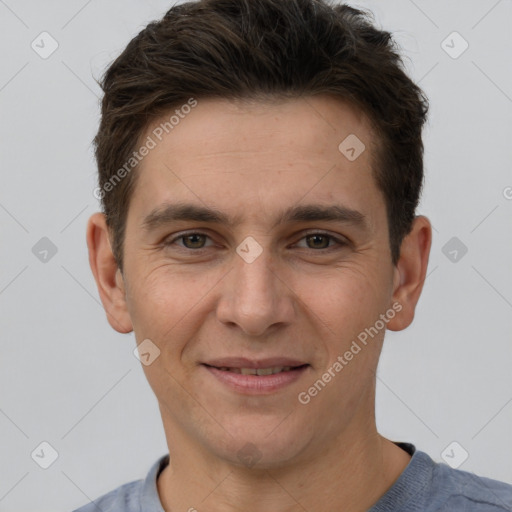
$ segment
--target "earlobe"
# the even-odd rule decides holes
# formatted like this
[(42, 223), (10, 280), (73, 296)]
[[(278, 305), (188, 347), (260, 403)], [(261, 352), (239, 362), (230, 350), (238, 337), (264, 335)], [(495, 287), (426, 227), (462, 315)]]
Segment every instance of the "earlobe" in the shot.
[(104, 214), (97, 212), (90, 217), (87, 227), (87, 242), (89, 253), (89, 261), (98, 289), (99, 295), (106, 313), (108, 321), (115, 330), (121, 333), (130, 333), (133, 329), (127, 306), (125, 285), (124, 280), (113, 254), (109, 239), (109, 233)]
[(404, 239), (401, 246), (400, 257), (395, 268), (395, 272), (393, 284), (393, 295), (392, 302), (401, 304), (401, 312), (388, 322), (387, 329), (394, 331), (403, 330), (411, 324), (414, 318), (415, 309), (423, 288), (426, 275), (432, 239), (432, 230), (430, 222), (426, 216), (418, 216), (414, 219), (411, 231)]

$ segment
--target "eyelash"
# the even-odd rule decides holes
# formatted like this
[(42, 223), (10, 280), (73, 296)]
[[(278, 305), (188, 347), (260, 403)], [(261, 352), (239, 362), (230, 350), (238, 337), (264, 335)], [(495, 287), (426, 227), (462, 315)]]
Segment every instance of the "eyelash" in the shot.
[[(326, 237), (332, 241), (333, 241), (340, 247), (347, 246), (348, 242), (340, 238), (336, 237), (329, 233), (321, 231), (312, 231), (310, 232), (306, 232), (303, 237), (298, 241), (300, 241), (310, 236), (318, 235)], [(183, 232), (169, 240), (164, 242), (164, 246), (170, 246), (174, 244), (177, 240), (182, 240), (188, 236), (195, 235), (206, 236), (204, 237), (210, 238), (208, 234), (198, 231), (191, 231), (187, 232)], [(193, 252), (200, 253), (208, 249), (208, 247), (204, 247), (196, 249), (186, 248), (188, 247), (181, 246), (180, 249)], [(329, 251), (335, 249), (333, 246), (321, 249), (306, 248), (306, 250), (317, 252), (323, 251), (324, 252)]]

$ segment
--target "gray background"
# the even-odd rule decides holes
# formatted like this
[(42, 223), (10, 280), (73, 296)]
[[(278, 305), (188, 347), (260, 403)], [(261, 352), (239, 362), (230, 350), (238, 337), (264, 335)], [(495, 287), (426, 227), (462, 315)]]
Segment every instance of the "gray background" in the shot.
[[(162, 16), (171, 5), (169, 1), (0, 0), (0, 41), (2, 49), (0, 72), (0, 164), (1, 168), (0, 217), (2, 240), (0, 283), (1, 346), (0, 375), (0, 511), (69, 511), (121, 484), (144, 476), (152, 463), (167, 450), (156, 401), (134, 354), (134, 334), (120, 335), (108, 326), (89, 267), (85, 239), (86, 220), (99, 206), (92, 193), (96, 183), (91, 141), (97, 129), (99, 88), (94, 80), (146, 23)], [(511, 0), (431, 1), (396, 0), (351, 2), (372, 9), (380, 25), (393, 33), (407, 56), (406, 67), (430, 97), (431, 111), (426, 133), (426, 188), (419, 212), (429, 217), (435, 229), (427, 279), (413, 326), (400, 333), (388, 332), (378, 375), (377, 416), (380, 432), (392, 439), (412, 442), (437, 460), (452, 441), (460, 443), (451, 454), (456, 460), (466, 450), (470, 456), (459, 468), (512, 483), (512, 271), (512, 175), (511, 168), (512, 72), (510, 67), (512, 6)], [(58, 459), (45, 471), (30, 456), (43, 440), (51, 444), (58, 453)], [(51, 56), (43, 60), (30, 45), (45, 30), (60, 44)], [(45, 236), (58, 248), (42, 262), (31, 249)], [(448, 36), (456, 30), (470, 46), (458, 59), (452, 57), (462, 49), (463, 40)], [(454, 236), (458, 245), (444, 247)], [(462, 257), (461, 243), (469, 250)]]

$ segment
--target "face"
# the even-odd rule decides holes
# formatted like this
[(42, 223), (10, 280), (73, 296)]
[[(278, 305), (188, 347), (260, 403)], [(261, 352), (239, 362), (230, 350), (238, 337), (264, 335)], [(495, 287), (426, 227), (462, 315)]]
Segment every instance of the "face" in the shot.
[[(363, 115), (350, 106), (327, 96), (269, 104), (236, 104), (221, 100), (199, 100), (197, 106), (166, 136), (152, 149), (142, 162), (127, 216), (123, 278), (127, 313), (139, 344), (149, 338), (161, 354), (143, 369), (160, 404), (166, 435), (193, 443), (210, 456), (239, 464), (249, 457), (263, 468), (314, 457), (345, 433), (364, 432), (373, 411), (375, 372), (385, 330), (381, 321), (392, 308), (396, 272), (391, 262), (385, 201), (373, 180), (371, 170), (375, 136)], [(339, 146), (349, 135), (351, 144)], [(153, 134), (156, 122), (144, 136)]]

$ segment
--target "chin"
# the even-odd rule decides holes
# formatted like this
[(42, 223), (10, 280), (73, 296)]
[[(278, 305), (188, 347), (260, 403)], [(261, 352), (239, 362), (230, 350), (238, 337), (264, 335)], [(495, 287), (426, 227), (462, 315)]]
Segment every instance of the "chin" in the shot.
[(311, 434), (307, 428), (287, 424), (286, 415), (270, 419), (267, 415), (256, 419), (253, 414), (251, 418), (241, 418), (241, 421), (225, 423), (227, 432), (233, 435), (226, 434), (222, 442), (215, 442), (211, 439), (205, 443), (212, 445), (212, 451), (216, 452), (216, 456), (234, 465), (251, 469), (269, 469), (283, 467), (290, 464), (300, 456), (311, 442)]

